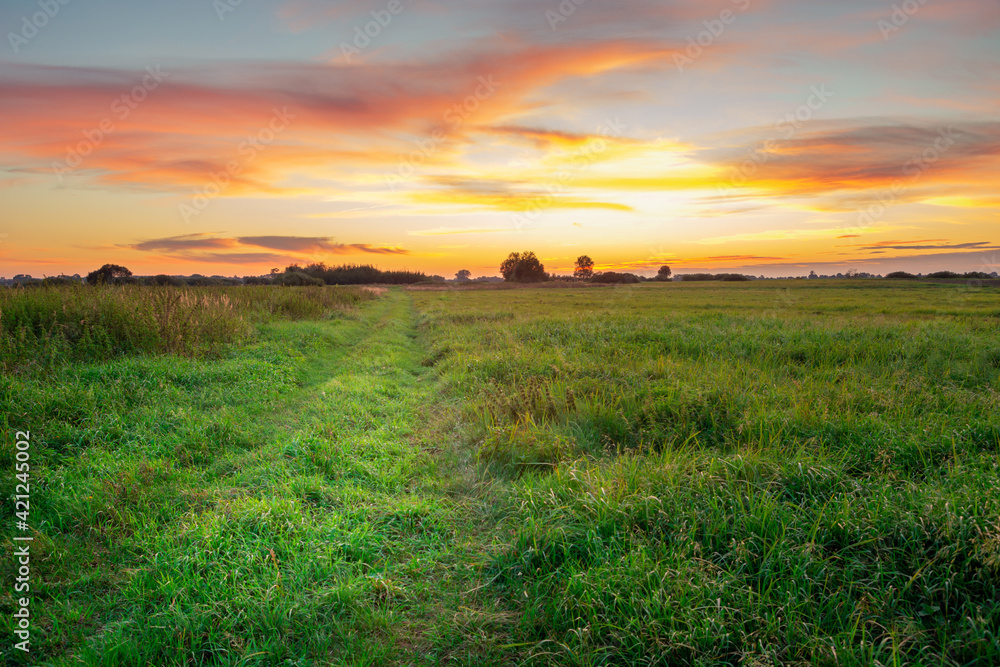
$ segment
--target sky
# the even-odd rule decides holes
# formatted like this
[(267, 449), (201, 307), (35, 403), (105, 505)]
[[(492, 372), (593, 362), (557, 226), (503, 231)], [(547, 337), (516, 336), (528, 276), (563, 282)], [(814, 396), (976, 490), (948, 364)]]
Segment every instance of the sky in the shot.
[(0, 13), (0, 276), (82, 274), (109, 262), (127, 266), (136, 274), (258, 275), (295, 263), (358, 263), (451, 276), (460, 269), (497, 276), (500, 262), (512, 251), (535, 251), (550, 272), (570, 273), (578, 255), (592, 256), (597, 269), (653, 274), (665, 263), (676, 272), (723, 271), (772, 276), (858, 272), (1000, 271), (1000, 3), (996, 0), (704, 0), (346, 0), (1, 0)]

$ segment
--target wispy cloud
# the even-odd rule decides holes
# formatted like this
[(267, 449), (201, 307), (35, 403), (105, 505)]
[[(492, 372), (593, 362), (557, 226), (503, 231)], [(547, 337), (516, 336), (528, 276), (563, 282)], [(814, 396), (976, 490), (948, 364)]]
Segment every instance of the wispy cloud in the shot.
[[(969, 197), (993, 198), (996, 191), (989, 185), (1000, 177), (1000, 123), (983, 121), (955, 122), (944, 119), (936, 123), (925, 120), (918, 124), (900, 119), (832, 128), (826, 123), (807, 123), (794, 138), (773, 141), (766, 158), (758, 160), (752, 174), (736, 188), (752, 198), (783, 197), (823, 197), (822, 203), (831, 210), (850, 210), (871, 202), (872, 192), (898, 185), (903, 191), (894, 195), (894, 201), (919, 201), (959, 191)], [(747, 158), (747, 149), (757, 147), (770, 128), (757, 133), (747, 132), (742, 146), (732, 147), (736, 137), (726, 137), (727, 147), (702, 149), (701, 158), (724, 169), (735, 170)]]
[(993, 245), (993, 243), (988, 241), (957, 243), (948, 243), (930, 244), (918, 241), (916, 242), (886, 241), (863, 246), (858, 249), (863, 250), (877, 251), (892, 250), (957, 250), (961, 249), (992, 250), (1000, 249), (1000, 246)]
[[(128, 248), (148, 252), (158, 252), (173, 255), (183, 260), (231, 263), (245, 263), (283, 261), (291, 259), (313, 259), (318, 255), (370, 254), (385, 255), (408, 255), (411, 251), (397, 246), (383, 246), (366, 243), (340, 243), (328, 237), (271, 236), (222, 237), (206, 233), (197, 233), (186, 235), (146, 240), (127, 245)], [(248, 247), (258, 247), (281, 251), (287, 254), (232, 252), (201, 252), (206, 250), (237, 249)]]
[[(717, 245), (753, 241), (790, 241), (814, 239), (833, 239), (859, 236), (864, 233), (869, 233), (878, 229), (874, 227), (856, 230), (860, 233), (845, 236), (841, 227), (834, 228), (814, 229), (780, 229), (705, 238), (697, 242), (707, 245)], [(883, 232), (885, 228), (880, 228)]]
[(239, 244), (235, 239), (214, 237), (210, 234), (202, 233), (196, 233), (187, 235), (147, 240), (132, 244), (126, 247), (142, 251), (157, 251), (174, 252), (231, 248)]
[(376, 254), (410, 254), (407, 250), (397, 247), (379, 246), (363, 243), (344, 244), (336, 242), (327, 237), (268, 236), (254, 236), (252, 237), (240, 237), (236, 239), (240, 244), (298, 253), (310, 253), (323, 252), (333, 254), (367, 253)]

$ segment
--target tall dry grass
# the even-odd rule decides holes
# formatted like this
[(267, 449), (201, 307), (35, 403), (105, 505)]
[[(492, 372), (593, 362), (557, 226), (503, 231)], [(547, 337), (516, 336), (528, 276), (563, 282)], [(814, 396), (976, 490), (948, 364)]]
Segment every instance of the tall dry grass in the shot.
[(223, 346), (242, 342), (253, 335), (257, 324), (272, 318), (301, 319), (319, 319), (377, 296), (354, 288), (332, 287), (284, 288), (265, 286), (186, 288), (147, 286), (113, 286), (105, 287), (61, 286), (23, 289), (0, 290), (0, 364), (6, 372), (27, 367), (46, 367), (65, 362), (101, 360), (123, 355), (169, 353), (193, 356), (216, 352)]

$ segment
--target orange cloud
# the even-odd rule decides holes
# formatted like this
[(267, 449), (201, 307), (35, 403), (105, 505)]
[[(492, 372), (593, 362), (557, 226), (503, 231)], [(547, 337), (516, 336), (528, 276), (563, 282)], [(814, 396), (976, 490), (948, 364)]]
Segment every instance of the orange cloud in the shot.
[(430, 63), (362, 64), (348, 67), (314, 64), (232, 66), (224, 73), (193, 71), (160, 72), (161, 80), (152, 88), (143, 88), (143, 73), (15, 66), (0, 81), (0, 107), (8, 130), (0, 141), (0, 162), (36, 173), (95, 176), (103, 183), (169, 190), (201, 185), (232, 162), (240, 169), (231, 179), (226, 193), (281, 190), (283, 181), (297, 173), (347, 177), (359, 167), (390, 169), (438, 128), (443, 138), (431, 158), (447, 158), (454, 142), (467, 142), (470, 128), (482, 124), (489, 125), (531, 107), (528, 97), (535, 91), (568, 78), (595, 75), (664, 57), (668, 51), (657, 45), (612, 40), (605, 43), (545, 46), (495, 45), (491, 49)]
[[(326, 237), (280, 236), (275, 235), (261, 236), (221, 237), (205, 232), (185, 235), (146, 240), (123, 246), (132, 249), (147, 252), (158, 252), (186, 261), (249, 264), (257, 263), (312, 260), (316, 255), (366, 254), (389, 255), (408, 255), (410, 251), (397, 246), (379, 246), (366, 243), (343, 244)], [(216, 252), (225, 249), (244, 249), (248, 247), (258, 247), (282, 252), (287, 254), (249, 252)]]
[(702, 154), (728, 175), (718, 186), (729, 189), (731, 196), (763, 199), (774, 197), (823, 197), (814, 201), (814, 206), (826, 210), (849, 210), (871, 203), (873, 196), (881, 194), (895, 203), (926, 200), (951, 194), (960, 194), (974, 201), (978, 198), (990, 199), (994, 196), (992, 184), (1000, 177), (1000, 123), (990, 122), (942, 123), (936, 124), (895, 122), (830, 129), (803, 129), (798, 137), (774, 141), (764, 150), (756, 150), (765, 146), (761, 140), (749, 139), (743, 149), (704, 149)]

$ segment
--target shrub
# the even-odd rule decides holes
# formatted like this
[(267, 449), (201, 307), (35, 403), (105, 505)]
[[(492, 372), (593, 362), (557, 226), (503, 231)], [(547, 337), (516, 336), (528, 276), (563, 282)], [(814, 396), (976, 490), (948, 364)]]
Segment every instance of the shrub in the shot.
[(39, 283), (35, 283), (35, 284), (54, 287), (58, 286), (77, 285), (81, 284), (80, 280), (74, 278), (63, 276), (59, 276), (55, 277), (46, 277)]
[(429, 279), (423, 272), (397, 271), (383, 271), (371, 265), (343, 265), (330, 268), (321, 262), (308, 265), (304, 268), (298, 265), (291, 265), (286, 268), (286, 273), (291, 272), (303, 273), (319, 280), (323, 283), (329, 285), (391, 284), (413, 284)]
[(688, 274), (678, 275), (677, 278), (686, 282), (695, 281), (749, 281), (750, 277), (742, 274), (730, 273), (721, 273), (717, 274), (705, 273)]
[(904, 271), (897, 271), (889, 273), (885, 277), (888, 279), (903, 279), (912, 280), (918, 278), (915, 275)]
[(198, 275), (194, 275), (184, 279), (184, 285), (192, 287), (207, 287), (216, 286), (220, 284), (217, 280), (209, 277)]
[(632, 284), (641, 282), (641, 278), (635, 274), (614, 272), (602, 272), (595, 275), (591, 278), (591, 282), (598, 283), (617, 283)]
[(180, 287), (185, 285), (185, 281), (178, 277), (162, 274), (161, 274), (141, 279), (142, 284), (160, 286), (169, 286)]
[(323, 280), (314, 277), (299, 271), (291, 271), (280, 275), (275, 279), (275, 284), (287, 286), (315, 286), (324, 285)]

